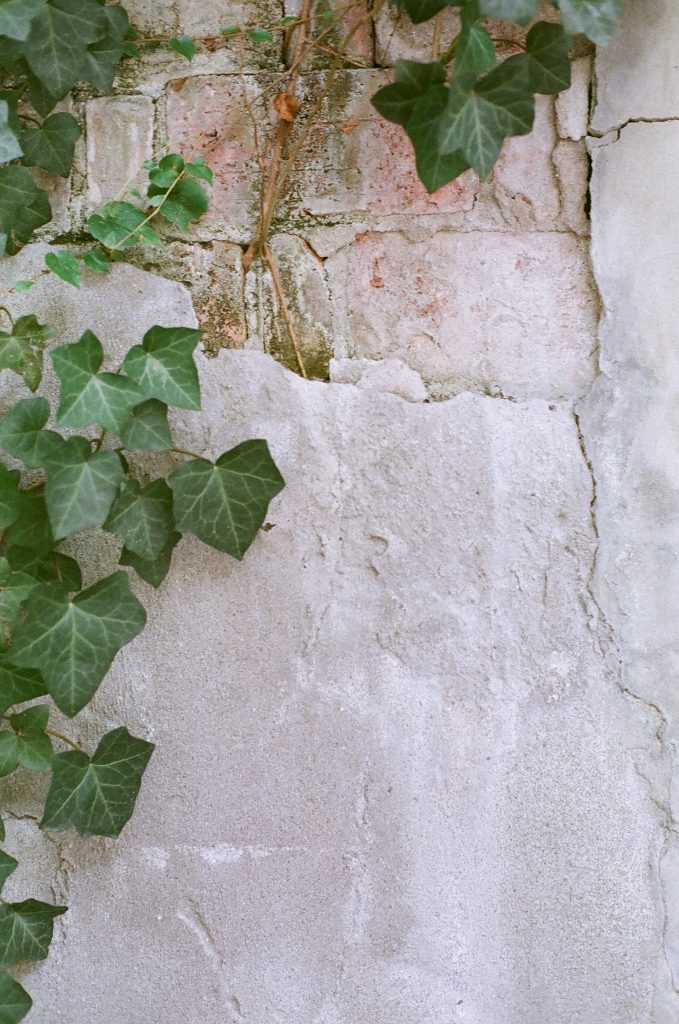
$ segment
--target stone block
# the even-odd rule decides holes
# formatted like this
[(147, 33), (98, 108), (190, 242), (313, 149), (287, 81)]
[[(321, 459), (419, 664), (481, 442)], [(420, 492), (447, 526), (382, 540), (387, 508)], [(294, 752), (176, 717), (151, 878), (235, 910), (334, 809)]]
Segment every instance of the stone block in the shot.
[(556, 100), (557, 127), (560, 138), (575, 141), (579, 141), (587, 135), (590, 109), (590, 97), (592, 62), (591, 58), (587, 57), (572, 61), (572, 79), (570, 88), (557, 95)]
[(376, 390), (397, 395), (407, 401), (418, 402), (427, 400), (428, 394), (420, 376), (402, 361), (398, 359), (371, 360), (365, 359), (339, 359), (333, 358), (330, 363), (330, 380), (335, 383), (351, 384), (363, 388)]
[(142, 164), (153, 156), (154, 106), (150, 98), (141, 96), (99, 98), (88, 101), (86, 108), (88, 201), (91, 209), (115, 198), (122, 198), (130, 189), (146, 182), (147, 176)]
[(399, 358), (421, 374), (433, 394), (441, 396), (469, 388), (519, 398), (577, 398), (591, 385), (598, 307), (590, 276), (587, 244), (566, 233), (440, 232), (425, 242), (411, 242), (400, 233), (367, 233), (326, 261), (335, 314), (335, 354), (342, 357)]
[[(319, 16), (331, 9), (324, 0), (315, 0), (311, 7), (312, 31), (314, 35), (324, 34), (318, 45), (326, 48), (312, 53), (310, 62), (305, 61), (305, 68), (324, 66), (333, 63), (336, 52), (342, 52), (368, 65), (373, 64), (374, 51), (373, 22), (369, 15), (366, 3), (347, 2), (339, 4), (333, 8), (338, 18), (336, 28), (326, 34), (326, 30), (330, 25)], [(303, 5), (303, 0), (284, 0), (285, 15), (299, 15)], [(294, 45), (294, 36), (287, 54), (287, 63), (290, 64)]]
[(506, 141), (493, 172), (493, 179), (495, 198), (509, 224), (518, 228), (542, 227), (555, 225), (558, 221), (561, 208), (560, 194), (553, 161), (553, 153), (557, 142), (553, 100), (549, 97), (537, 96), (536, 102), (535, 125), (530, 135), (511, 138)]

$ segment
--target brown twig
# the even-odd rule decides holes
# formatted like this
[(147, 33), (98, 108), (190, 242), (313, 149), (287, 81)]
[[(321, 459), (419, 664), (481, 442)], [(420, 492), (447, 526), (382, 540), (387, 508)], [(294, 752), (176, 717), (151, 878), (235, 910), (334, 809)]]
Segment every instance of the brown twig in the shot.
[(304, 380), (308, 378), (302, 355), (301, 347), (290, 314), (281, 280), (273, 254), (266, 240), (261, 242), (261, 251), (269, 269), (280, 308), (289, 334), (291, 339), (300, 373)]

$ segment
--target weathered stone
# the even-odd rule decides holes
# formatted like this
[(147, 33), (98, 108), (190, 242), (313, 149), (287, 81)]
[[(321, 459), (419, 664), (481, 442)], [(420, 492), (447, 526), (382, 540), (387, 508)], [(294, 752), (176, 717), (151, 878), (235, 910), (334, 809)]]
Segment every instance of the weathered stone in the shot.
[(426, 401), (428, 394), (420, 376), (403, 362), (397, 359), (372, 360), (364, 359), (331, 359), (329, 372), (330, 380), (336, 383), (352, 384), (361, 388), (372, 389), (397, 395), (405, 400), (413, 402)]
[[(373, 23), (368, 11), (366, 3), (347, 0), (330, 9), (324, 0), (315, 0), (310, 9), (313, 21), (311, 28), (314, 35), (324, 34), (320, 44), (324, 49), (317, 49), (304, 64), (305, 69), (332, 64), (338, 51), (363, 61), (368, 65), (372, 64), (374, 52)], [(284, 0), (284, 8), (286, 16), (294, 15), (299, 16), (303, 7), (303, 0)], [(322, 18), (323, 13), (332, 11), (335, 13), (336, 28), (326, 34), (326, 29), (330, 27)], [(287, 64), (291, 63), (295, 39), (294, 34), (287, 55)]]
[(553, 102), (551, 98), (539, 96), (536, 100), (535, 126), (529, 135), (507, 139), (493, 172), (495, 198), (507, 221), (515, 227), (552, 226), (558, 221), (561, 207), (559, 191), (553, 161), (553, 154), (556, 143), (556, 134)]
[(440, 233), (423, 243), (410, 243), (400, 234), (366, 234), (325, 262), (333, 295), (336, 329), (335, 354), (374, 358), (398, 357), (420, 373), (435, 395), (449, 394), (464, 389), (489, 390), (513, 397), (574, 398), (583, 395), (591, 383), (593, 372), (592, 351), (597, 309), (589, 278), (587, 247), (571, 235), (551, 233)]
[(90, 100), (86, 107), (88, 197), (91, 208), (95, 208), (105, 202), (122, 197), (133, 187), (138, 187), (147, 177), (142, 164), (153, 156), (154, 106), (149, 98), (141, 96), (127, 96), (123, 98), (109, 97)]
[(570, 88), (557, 95), (556, 102), (557, 125), (559, 136), (563, 139), (578, 141), (585, 137), (588, 131), (592, 60), (588, 57), (573, 61), (571, 69), (572, 79)]
[(552, 157), (560, 198), (560, 219), (564, 226), (579, 235), (586, 236), (590, 233), (590, 222), (586, 208), (589, 192), (588, 192), (590, 165), (585, 143), (562, 140), (556, 145)]

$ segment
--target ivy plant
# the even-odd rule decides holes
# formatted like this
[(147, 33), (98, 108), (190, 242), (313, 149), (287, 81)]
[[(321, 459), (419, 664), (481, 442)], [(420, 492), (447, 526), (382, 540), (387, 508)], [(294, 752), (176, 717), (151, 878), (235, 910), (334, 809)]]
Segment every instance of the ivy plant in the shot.
[[(146, 613), (123, 567), (85, 586), (77, 559), (63, 550), (64, 541), (96, 528), (116, 536), (120, 544), (119, 562), (156, 588), (169, 572), (173, 550), (185, 532), (240, 561), (264, 522), (269, 503), (285, 484), (263, 439), (246, 440), (213, 461), (174, 447), (167, 407), (200, 410), (200, 388), (194, 353), (201, 332), (191, 328), (154, 326), (130, 348), (119, 371), (105, 370), (103, 343), (89, 330), (76, 342), (55, 347), (49, 354), (60, 385), (57, 409), (43, 397), (25, 397), (4, 414), (0, 426), (0, 574), (0, 778), (19, 769), (52, 774), (39, 827), (58, 832), (73, 827), (83, 836), (116, 837), (129, 819), (154, 745), (120, 727), (104, 735), (93, 752), (84, 750), (50, 725), (54, 707), (71, 718), (90, 703), (118, 652), (144, 629)], [(0, 1021), (19, 1022), (31, 1006), (30, 997), (7, 971), (17, 963), (46, 957), (55, 919), (67, 909), (30, 899), (0, 904)], [(33, 318), (21, 340), (24, 363), (39, 367), (47, 330)], [(0, 885), (14, 872), (18, 862), (0, 849)], [(153, 471), (154, 456), (160, 468), (172, 452), (180, 462), (167, 477)], [(26, 379), (25, 364), (12, 367)], [(37, 369), (28, 382), (34, 385), (41, 377)], [(143, 452), (143, 466), (134, 464)]]
[[(416, 25), (434, 18), (447, 7), (459, 8), (461, 28), (435, 61), (427, 62), (397, 60), (392, 83), (381, 88), (371, 100), (382, 117), (403, 127), (414, 148), (418, 175), (429, 192), (434, 192), (472, 167), (484, 179), (491, 173), (506, 138), (529, 134), (534, 124), (535, 94), (554, 95), (570, 87), (572, 35), (583, 34), (596, 44), (606, 45), (610, 40), (621, 12), (619, 0), (550, 0), (560, 14), (560, 22), (536, 20), (540, 0), (398, 0), (394, 5), (406, 11)], [(491, 19), (512, 20), (528, 28), (524, 42), (515, 43), (512, 48), (520, 51), (500, 60), (495, 44), (508, 41), (497, 38)]]

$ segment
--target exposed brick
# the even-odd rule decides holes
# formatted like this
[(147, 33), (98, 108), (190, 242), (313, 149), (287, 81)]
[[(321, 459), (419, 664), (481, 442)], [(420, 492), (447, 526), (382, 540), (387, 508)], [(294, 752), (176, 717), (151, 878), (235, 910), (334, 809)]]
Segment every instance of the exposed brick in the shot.
[[(334, 60), (334, 53), (328, 52), (331, 50), (344, 52), (369, 64), (373, 63), (373, 20), (367, 16), (367, 3), (344, 2), (333, 9), (338, 17), (342, 16), (335, 28), (324, 37), (320, 44), (328, 49), (311, 54), (311, 63), (305, 62), (305, 67), (326, 65)], [(303, 0), (284, 0), (285, 15), (299, 15), (303, 5)], [(316, 0), (311, 9), (313, 17), (317, 18), (324, 11), (330, 10), (327, 0)], [(312, 31), (317, 35), (327, 27), (321, 19), (314, 22)], [(351, 37), (346, 45), (344, 41), (350, 33)], [(291, 57), (288, 53), (288, 64)]]
[(401, 233), (368, 233), (325, 262), (335, 307), (336, 355), (373, 358), (401, 358), (427, 381), (439, 397), (468, 387), (517, 397), (567, 398), (581, 395), (590, 384), (593, 372), (592, 353), (596, 333), (597, 309), (590, 278), (587, 244), (566, 233), (440, 233), (425, 242), (409, 242)]
[(112, 199), (144, 179), (143, 162), (153, 156), (154, 105), (150, 98), (139, 96), (112, 97), (90, 100), (86, 107), (88, 201), (92, 208)]

